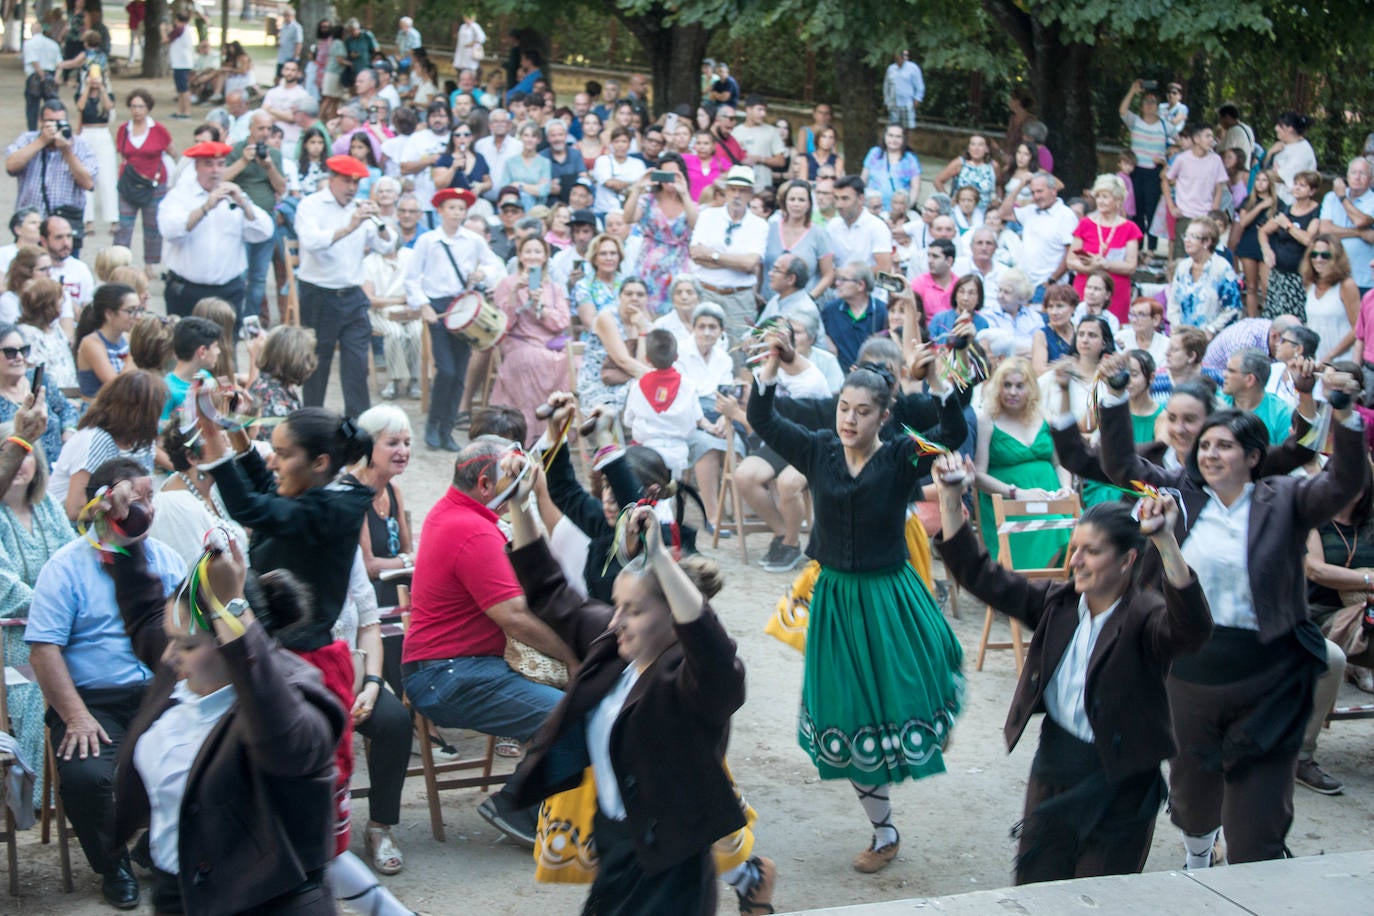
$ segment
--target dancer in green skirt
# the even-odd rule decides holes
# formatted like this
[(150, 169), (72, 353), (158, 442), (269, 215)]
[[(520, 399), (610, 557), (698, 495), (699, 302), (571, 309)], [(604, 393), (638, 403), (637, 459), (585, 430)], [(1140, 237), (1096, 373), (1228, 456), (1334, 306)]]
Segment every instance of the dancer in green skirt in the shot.
[[(834, 431), (811, 432), (774, 413), (778, 367), (796, 357), (785, 337), (772, 332), (765, 337), (769, 349), (748, 406), (748, 420), (764, 441), (807, 477), (815, 508), (815, 525), (806, 553), (822, 565), (811, 602), (798, 741), (811, 757), (822, 779), (850, 779), (873, 828), (871, 843), (853, 860), (856, 870), (873, 874), (888, 865), (899, 851), (899, 835), (892, 821), (889, 787), (893, 783), (944, 772), (943, 750), (960, 707), (963, 684), (961, 647), (930, 594), (907, 561), (904, 533), (906, 508), (934, 456), (923, 456), (908, 435), (882, 443), (878, 432), (887, 418), (895, 381), (884, 367), (859, 367), (847, 377), (838, 399)], [(928, 373), (933, 395), (953, 397), (939, 372)], [(932, 357), (922, 352), (916, 360), (927, 365)]]

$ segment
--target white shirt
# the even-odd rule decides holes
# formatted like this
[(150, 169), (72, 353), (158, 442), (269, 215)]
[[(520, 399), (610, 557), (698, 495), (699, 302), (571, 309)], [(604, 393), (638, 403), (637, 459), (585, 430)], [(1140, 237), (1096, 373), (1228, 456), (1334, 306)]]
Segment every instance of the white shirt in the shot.
[[(730, 133), (746, 153), (760, 159), (768, 159), (785, 153), (786, 149), (778, 129), (775, 125), (764, 122), (754, 126), (740, 124)], [(772, 187), (773, 173), (769, 166), (759, 163), (753, 166), (755, 174), (755, 190), (760, 191)]]
[[(577, 261), (587, 262), (589, 256), (584, 252), (578, 252), (575, 245), (570, 245), (554, 254), (550, 260), (548, 270), (550, 280), (558, 287), (566, 292), (568, 288), (568, 283)], [(584, 273), (586, 268), (584, 263)]]
[(196, 55), (197, 32), (189, 21), (184, 27), (180, 35), (169, 43), (168, 51), (170, 68), (174, 70), (188, 70), (193, 69)]
[(815, 344), (824, 347), (827, 340), (823, 323), (818, 306), (805, 289), (795, 291), (786, 297), (775, 293), (759, 315), (757, 321), (760, 324), (770, 318), (777, 316), (790, 318), (797, 314), (806, 313), (813, 317), (818, 329)]
[(1046, 686), (1043, 697), (1047, 714), (1057, 724), (1084, 742), (1092, 743), (1095, 736), (1086, 712), (1086, 682), (1089, 664), (1096, 643), (1107, 621), (1119, 606), (1120, 599), (1103, 612), (1094, 617), (1089, 611), (1086, 596), (1080, 596), (1078, 604), (1079, 623), (1053, 675)]
[(1003, 268), (994, 260), (986, 273), (980, 270), (971, 258), (956, 259), (953, 269), (954, 275), (961, 278), (968, 275), (978, 276), (982, 282), (983, 286), (985, 306), (998, 301), (1000, 279)]
[(592, 177), (596, 185), (593, 209), (599, 215), (621, 208), (625, 188), (620, 191), (613, 190), (605, 186), (606, 181), (615, 180), (633, 184), (649, 169), (643, 161), (629, 156), (624, 161), (618, 161), (608, 152), (597, 158), (592, 169)]
[[(447, 137), (441, 137), (427, 127), (416, 131), (407, 138), (400, 150), (399, 157), (402, 164), (418, 161), (432, 153), (442, 154), (447, 146)], [(433, 181), (431, 168), (424, 168), (407, 176), (412, 180), (414, 195), (420, 203), (422, 210), (429, 212), (433, 210), (431, 200), (436, 190)]]
[(45, 74), (53, 74), (62, 59), (61, 45), (43, 33), (29, 37), (24, 43), (22, 57), (23, 69), (26, 76), (33, 72), (32, 65), (37, 62)]
[(1133, 349), (1146, 349), (1154, 359), (1157, 367), (1165, 366), (1169, 340), (1168, 336), (1157, 329), (1153, 335), (1148, 348), (1140, 348), (1134, 329), (1127, 325), (1115, 335), (1119, 350), (1126, 351)]
[(852, 262), (858, 261), (870, 266), (874, 265), (874, 255), (878, 253), (890, 254), (893, 247), (891, 231), (885, 222), (866, 210), (862, 210), (853, 224), (847, 224), (841, 214), (827, 221), (825, 227), (830, 236), (836, 269), (841, 268)]
[(734, 383), (733, 372), (733, 362), (719, 341), (706, 358), (702, 356), (693, 339), (684, 346), (680, 342), (679, 355), (675, 367), (683, 375), (683, 390), (690, 390), (695, 397), (714, 399), (719, 385)]
[[(470, 230), (460, 227), (456, 236), (449, 237), (441, 226), (420, 234), (413, 247), (414, 254), (406, 273), (405, 288), (408, 303), (414, 307), (429, 305), (432, 299), (454, 298), (470, 285), (473, 273), (480, 268), (483, 274), (483, 283), (491, 290), (506, 276), (505, 266), (484, 241)], [(462, 274), (463, 282), (460, 281), (441, 245), (447, 247)]]
[(49, 278), (60, 283), (66, 295), (62, 310), (62, 317), (71, 317), (91, 303), (97, 285), (93, 273), (87, 265), (76, 257), (69, 256), (59, 264), (55, 259), (50, 271)]
[[(701, 209), (691, 237), (691, 245), (701, 245), (721, 251), (723, 255), (756, 254), (762, 259), (767, 243), (768, 223), (747, 209), (726, 244), (726, 234), (733, 222), (726, 206)], [(754, 287), (756, 275), (754, 271), (743, 271), (722, 267), (706, 267), (696, 263), (693, 273), (704, 283), (723, 288)]]
[(402, 104), (400, 96), (394, 84), (389, 84), (378, 89), (376, 94), (377, 98), (382, 99), (388, 102), (389, 106), (388, 112), (393, 113), (399, 109)]
[(589, 756), (593, 770), (599, 808), (604, 815), (613, 820), (624, 820), (627, 815), (611, 756), (610, 743), (613, 727), (639, 676), (639, 672), (635, 664), (629, 664), (615, 685), (586, 719), (586, 734)]
[(459, 26), (453, 58), (453, 65), (456, 72), (466, 68), (476, 70), (480, 66), (487, 37), (481, 26), (475, 22), (470, 23), (465, 21)]
[(1210, 497), (1182, 545), (1183, 556), (1194, 571), (1210, 605), (1214, 625), (1251, 630), (1259, 629), (1248, 571), (1248, 527), (1254, 483), (1247, 483), (1242, 493), (1229, 508), (1225, 507), (1210, 488), (1204, 488)]
[[(262, 107), (294, 112), (303, 101), (311, 97), (309, 91), (299, 84), (291, 88), (283, 83), (268, 90), (263, 99)], [(302, 131), (292, 117), (285, 120), (274, 119), (274, 123), (283, 130), (282, 150), (295, 149)]]
[(301, 263), (297, 273), (298, 278), (321, 288), (338, 289), (362, 285), (365, 275), (363, 263), (367, 251), (387, 252), (396, 246), (400, 234), (392, 228), (384, 239), (372, 220), (364, 220), (361, 226), (336, 241), (333, 237), (336, 231), (348, 225), (359, 203), (356, 197), (345, 206), (340, 206), (330, 188), (326, 187), (303, 198), (297, 208), (295, 227), (299, 238)]
[(781, 368), (777, 376), (781, 396), (796, 398), (828, 398), (832, 392), (825, 376), (817, 366), (808, 360), (808, 365), (796, 374), (789, 374), (785, 367)]
[(139, 739), (134, 752), (134, 764), (145, 786), (150, 806), (150, 825), (148, 831), (152, 861), (156, 867), (170, 874), (179, 874), (179, 826), (182, 804), (191, 769), (206, 739), (219, 721), (236, 702), (236, 692), (230, 684), (204, 697), (195, 694), (182, 680), (173, 689), (171, 697), (176, 703), (165, 711)]
[(845, 375), (835, 355), (827, 350), (814, 346), (807, 357), (822, 374), (826, 380), (831, 394), (837, 394), (842, 389)]
[(1016, 219), (1023, 226), (1022, 237), (1023, 243), (1019, 266), (1036, 287), (1045, 284), (1058, 269), (1072, 241), (1079, 219), (1061, 199), (1057, 198), (1052, 206), (1043, 211), (1033, 205), (1015, 208)]
[(495, 135), (488, 135), (477, 140), (473, 145), (473, 151), (483, 157), (487, 162), (493, 185), (483, 196), (493, 203), (497, 202), (497, 195), (500, 189), (499, 180), (504, 173), (506, 161), (519, 155), (523, 146), (518, 139), (510, 134), (507, 134), (498, 150)]
[(164, 262), (167, 269), (192, 282), (207, 285), (226, 284), (247, 271), (247, 259), (243, 242), (261, 242), (271, 238), (276, 230), (272, 218), (244, 195), (250, 211), (230, 207), (231, 200), (224, 200), (212, 208), (192, 229), (187, 229), (191, 216), (208, 200), (209, 194), (197, 179), (174, 186), (158, 207), (158, 226), (165, 243)]
[(225, 111), (229, 121), (226, 142), (231, 145), (235, 145), (247, 139), (251, 131), (251, 121), (256, 109), (250, 109), (236, 117)]
[(676, 397), (663, 412), (655, 411), (643, 391), (639, 380), (631, 382), (623, 414), (623, 421), (632, 431), (635, 440), (659, 453), (671, 473), (676, 477), (687, 468), (688, 460), (687, 438), (704, 417), (699, 400), (687, 379), (683, 378)]

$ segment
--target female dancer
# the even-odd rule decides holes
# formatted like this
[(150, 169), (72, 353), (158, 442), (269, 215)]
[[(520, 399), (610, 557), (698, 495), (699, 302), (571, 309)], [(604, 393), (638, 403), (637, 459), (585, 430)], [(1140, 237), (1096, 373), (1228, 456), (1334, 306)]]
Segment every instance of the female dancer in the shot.
[[(1167, 683), (1180, 751), (1170, 765), (1170, 818), (1183, 831), (1189, 869), (1210, 866), (1217, 835), (1224, 828), (1231, 861), (1239, 863), (1284, 857), (1293, 808), (1294, 769), (1312, 703), (1314, 681), (1326, 658), (1325, 641), (1309, 618), (1303, 562), (1307, 534), (1337, 512), (1370, 481), (1360, 419), (1346, 406), (1334, 411), (1334, 451), (1324, 470), (1308, 478), (1259, 475), (1269, 445), (1266, 428), (1253, 413), (1219, 410), (1205, 421), (1184, 470), (1168, 471), (1141, 458), (1133, 447), (1130, 418), (1124, 401), (1102, 408), (1102, 465), (1118, 486), (1136, 486), (1132, 481), (1180, 490), (1184, 518), (1179, 527), (1183, 555), (1194, 569), (1212, 607), (1214, 634), (1198, 654), (1176, 660)], [(1359, 382), (1348, 374), (1329, 370), (1323, 380), (1328, 395), (1359, 390)]]
[[(748, 405), (748, 421), (766, 443), (808, 478), (818, 519), (807, 551), (822, 567), (811, 602), (799, 738), (823, 779), (849, 778), (874, 829), (871, 843), (852, 861), (856, 870), (870, 874), (885, 868), (897, 855), (900, 837), (892, 819), (889, 784), (944, 772), (943, 750), (962, 700), (962, 650), (936, 604), (908, 562), (903, 534), (909, 497), (930, 462), (917, 459), (915, 442), (906, 435), (883, 444), (878, 433), (887, 418), (895, 381), (885, 373), (862, 367), (849, 375), (841, 391), (835, 417), (835, 431), (810, 432), (776, 414), (774, 404), (779, 368), (789, 348), (784, 338), (774, 330), (765, 339), (770, 348)], [(926, 378), (933, 392), (948, 397), (948, 388), (937, 371)], [(870, 647), (887, 649), (876, 655)]]
[[(714, 839), (744, 827), (745, 818), (723, 765), (731, 715), (744, 703), (744, 670), (733, 643), (706, 602), (722, 587), (718, 569), (710, 561), (691, 557), (680, 567), (665, 547), (652, 507), (636, 507), (629, 519), (628, 539), (643, 551), (615, 580), (615, 611), (600, 601), (581, 599), (568, 585), (525, 504), (536, 474), (528, 475), (512, 504), (512, 563), (532, 609), (572, 647), (583, 664), (507, 788), (525, 806), (579, 785), (588, 764), (594, 768), (598, 810), (592, 823), (599, 868), (583, 912), (602, 913), (707, 914), (716, 912), (716, 886), (711, 850)], [(741, 897), (742, 912), (770, 912), (770, 899)], [(571, 758), (561, 750), (572, 742), (585, 749)]]
[[(961, 493), (966, 477), (961, 459), (946, 456), (936, 462), (943, 532), (934, 542), (954, 580), (994, 608), (1029, 625), (1035, 631), (1004, 729), (1009, 751), (1015, 747), (1034, 712), (1044, 710), (1040, 741), (1029, 778), (1016, 863), (1016, 884), (1141, 871), (1150, 850), (1156, 816), (1165, 794), (1159, 763), (1177, 753), (1164, 678), (1173, 659), (1201, 648), (1213, 630), (1210, 612), (1196, 577), (1184, 560), (1174, 536), (1177, 508), (1169, 496), (1141, 502), (1138, 523), (1125, 503), (1104, 503), (1088, 509), (1075, 527), (1069, 544), (1072, 582), (1031, 581), (991, 560), (965, 520)], [(1148, 537), (1158, 551), (1166, 574), (1163, 592), (1138, 584), (1135, 572)]]

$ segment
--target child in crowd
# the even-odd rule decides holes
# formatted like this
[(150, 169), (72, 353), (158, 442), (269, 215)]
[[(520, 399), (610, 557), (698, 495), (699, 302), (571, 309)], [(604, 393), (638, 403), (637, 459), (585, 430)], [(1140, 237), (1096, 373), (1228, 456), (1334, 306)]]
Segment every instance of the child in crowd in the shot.
[(176, 365), (165, 377), (168, 386), (169, 396), (160, 421), (165, 423), (182, 404), (194, 378), (203, 373), (208, 377), (219, 359), (221, 346), (221, 329), (214, 321), (198, 317), (186, 317), (177, 322), (173, 330), (173, 351), (176, 358)]
[(1135, 153), (1129, 150), (1123, 150), (1118, 155), (1118, 170), (1117, 177), (1121, 178), (1126, 188), (1126, 195), (1123, 205), (1122, 213), (1129, 219), (1134, 219), (1137, 211), (1133, 184), (1131, 174), (1138, 162)]
[(1118, 279), (1104, 269), (1098, 269), (1089, 273), (1083, 293), (1083, 301), (1076, 307), (1073, 317), (1073, 322), (1075, 327), (1087, 316), (1104, 318), (1110, 327), (1113, 338), (1120, 333), (1120, 324), (1118, 318), (1108, 310), (1113, 294), (1115, 282), (1131, 282), (1128, 278), (1122, 277)]
[(630, 387), (624, 412), (624, 422), (632, 431), (636, 442), (658, 452), (673, 475), (677, 478), (688, 465), (688, 438), (704, 417), (696, 392), (682, 383), (682, 376), (673, 366), (677, 359), (678, 351), (676, 339), (672, 333), (662, 328), (649, 331), (646, 340), (646, 359), (654, 368)]

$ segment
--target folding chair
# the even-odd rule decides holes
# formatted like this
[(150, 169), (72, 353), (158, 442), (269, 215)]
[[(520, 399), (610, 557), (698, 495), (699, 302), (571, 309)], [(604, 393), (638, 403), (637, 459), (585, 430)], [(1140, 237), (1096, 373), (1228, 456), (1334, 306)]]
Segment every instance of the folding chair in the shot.
[[(747, 535), (751, 533), (771, 533), (771, 529), (764, 523), (756, 519), (750, 521), (746, 515), (747, 509), (734, 478), (739, 459), (735, 449), (736, 431), (732, 423), (727, 425), (726, 445), (717, 497), (717, 506), (715, 517), (711, 520), (714, 530), (712, 537), (712, 549), (718, 549), (720, 539), (720, 531), (724, 517), (728, 491), (739, 554), (741, 563), (748, 564)], [(808, 490), (807, 514), (810, 514), (809, 494)]]
[(284, 260), (287, 295), (283, 324), (300, 325), (299, 292), (295, 272), (300, 263), (299, 242), (293, 239), (284, 239)]
[[(4, 804), (4, 819), (5, 829), (0, 835), (0, 841), (5, 842), (8, 872), (8, 889), (11, 896), (19, 897), (17, 839), (17, 829), (14, 817), (8, 804)], [(8, 701), (4, 634), (0, 632), (0, 730), (13, 735), (9, 712)], [(9, 769), (17, 764), (16, 757), (7, 753), (0, 753), (0, 778), (8, 782)]]
[[(1036, 531), (1072, 529), (1081, 513), (1081, 501), (1076, 493), (1067, 498), (1055, 500), (1009, 500), (997, 495), (991, 497), (997, 532), (1000, 565), (1029, 579), (1067, 580), (1069, 576), (1068, 559), (1059, 567), (1022, 569), (1014, 565), (1009, 538), (1012, 534)], [(1009, 618), (1011, 641), (995, 643), (988, 641), (994, 618), (994, 609), (987, 606), (975, 668), (981, 672), (987, 650), (1014, 649), (1016, 670), (1019, 676), (1023, 666), (1025, 653), (1019, 620)], [(1008, 516), (1041, 516), (1037, 518), (1008, 520)], [(1066, 516), (1058, 518), (1046, 516)]]

